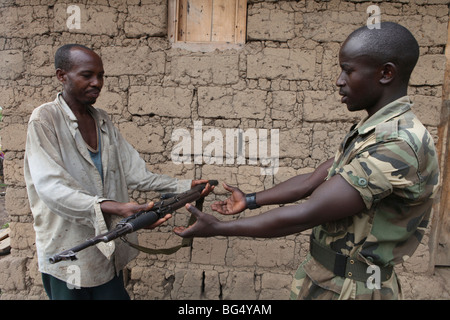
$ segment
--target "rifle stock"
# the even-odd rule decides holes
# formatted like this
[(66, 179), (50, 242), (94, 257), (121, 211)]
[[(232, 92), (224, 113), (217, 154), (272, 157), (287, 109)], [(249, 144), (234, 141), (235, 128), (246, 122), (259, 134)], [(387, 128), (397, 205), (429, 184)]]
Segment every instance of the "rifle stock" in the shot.
[[(49, 262), (53, 264), (65, 260), (76, 260), (76, 253), (89, 247), (101, 242), (108, 242), (151, 225), (164, 216), (169, 213), (171, 213), (185, 206), (185, 204), (195, 201), (201, 198), (201, 194), (206, 185), (207, 184), (200, 184), (180, 194), (172, 194), (169, 198), (165, 197), (160, 201), (156, 202), (151, 210), (147, 211), (142, 211), (123, 219), (117, 223), (116, 227), (112, 230), (89, 239), (82, 243), (70, 249), (61, 252), (50, 257)], [(208, 183), (213, 186), (218, 184), (218, 180), (209, 180)]]

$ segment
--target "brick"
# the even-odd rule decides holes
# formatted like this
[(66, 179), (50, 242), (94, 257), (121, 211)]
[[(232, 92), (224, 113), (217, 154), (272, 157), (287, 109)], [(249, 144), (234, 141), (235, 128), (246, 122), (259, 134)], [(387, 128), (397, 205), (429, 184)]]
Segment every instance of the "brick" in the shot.
[(10, 216), (28, 216), (31, 212), (27, 195), (26, 189), (22, 188), (16, 188), (10, 187), (5, 197), (5, 205), (8, 209)]
[(311, 150), (311, 144), (310, 129), (306, 128), (294, 128), (290, 129), (284, 129), (280, 130), (280, 148), (279, 152), (281, 158), (289, 157), (290, 158), (304, 159), (310, 156)]
[(256, 288), (254, 278), (255, 280), (255, 276), (253, 272), (237, 271), (233, 271), (228, 274), (226, 281), (222, 288), (223, 292), (223, 300), (256, 300), (257, 296)]
[(170, 287), (170, 282), (165, 278), (166, 274), (166, 270), (159, 268), (150, 267), (150, 268), (136, 267), (131, 270), (131, 280), (139, 280), (138, 283), (133, 285), (132, 291), (136, 299), (162, 299), (167, 298), (168, 292), (167, 292)]
[[(3, 163), (4, 167), (4, 180), (5, 184), (9, 186), (20, 187), (25, 187), (24, 177), (23, 170), (23, 159), (8, 159), (8, 153), (6, 153), (6, 158)], [(7, 212), (9, 209), (7, 206), (6, 208)]]
[(172, 57), (170, 67), (171, 68), (170, 79), (176, 83), (185, 84), (201, 85), (212, 84), (218, 85), (233, 84), (237, 83), (239, 78), (239, 69), (238, 71), (239, 57), (236, 51), (224, 54), (219, 54), (193, 55), (182, 56), (178, 55)]
[(24, 38), (42, 34), (49, 32), (49, 19), (46, 6), (9, 6), (3, 7), (0, 11), (0, 36), (9, 38), (13, 37)]
[(304, 25), (309, 27), (301, 29), (301, 35), (307, 39), (311, 39), (318, 42), (333, 42), (337, 41), (342, 42), (347, 38), (349, 34), (364, 23), (365, 23), (368, 15), (364, 12), (351, 12), (339, 11), (339, 12), (328, 10), (323, 11), (317, 11), (310, 13), (306, 13), (303, 15)]
[(102, 59), (106, 74), (110, 76), (132, 75), (145, 74), (148, 76), (155, 76), (163, 74), (165, 69), (165, 54), (162, 52), (152, 52), (149, 47), (136, 47), (133, 46), (129, 47), (103, 47), (100, 51), (100, 55)]
[(284, 41), (291, 39), (295, 36), (294, 27), (295, 27), (294, 20), (295, 13), (281, 10), (264, 8), (249, 10), (247, 26), (247, 35), (249, 40), (261, 40)]
[(443, 85), (445, 66), (446, 60), (445, 56), (441, 55), (425, 55), (420, 57), (416, 66), (411, 76), (410, 85), (416, 86), (429, 85)]
[(187, 118), (191, 116), (190, 107), (192, 100), (192, 91), (187, 89), (171, 87), (165, 88), (159, 86), (141, 87), (130, 87), (130, 94), (128, 106), (128, 110), (131, 114), (138, 115), (142, 115), (155, 114), (161, 116), (183, 118)]
[(74, 13), (73, 11), (67, 12), (68, 7), (73, 4), (67, 3), (69, 4), (55, 4), (54, 9), (53, 29), (58, 32), (68, 32), (76, 34), (102, 35), (115, 36), (118, 34), (118, 11), (114, 8), (103, 5), (88, 5), (76, 4), (80, 10), (80, 29), (72, 28), (70, 30), (67, 24), (72, 22)]
[(340, 103), (341, 98), (337, 92), (315, 91), (304, 91), (305, 96), (303, 104), (304, 112), (304, 119), (307, 121), (317, 122), (346, 121), (357, 121), (361, 119), (361, 116), (365, 114), (364, 112), (349, 112), (345, 104)]
[(198, 238), (194, 239), (192, 253), (192, 261), (193, 263), (213, 265), (223, 265), (225, 262), (225, 257), (228, 247), (228, 240), (223, 238), (210, 238), (206, 239)]
[(285, 300), (289, 298), (293, 276), (284, 274), (272, 273), (263, 273), (261, 277), (261, 292), (259, 296), (259, 300)]
[(152, 5), (127, 6), (128, 14), (124, 26), (125, 34), (130, 37), (151, 36), (164, 36), (167, 32), (167, 7), (163, 3), (157, 4), (156, 3)]
[(164, 135), (164, 128), (160, 125), (148, 124), (139, 126), (135, 123), (131, 122), (124, 122), (119, 125), (119, 129), (122, 134), (125, 138), (137, 151), (145, 153), (159, 153), (164, 151), (164, 147), (162, 139)]
[(231, 89), (223, 87), (200, 87), (198, 90), (198, 94), (199, 114), (205, 117), (215, 116), (216, 117), (238, 118), (263, 119), (265, 116), (266, 108), (265, 101), (267, 96), (267, 92), (260, 90), (253, 90), (239, 91), (235, 92)]
[(24, 64), (24, 60), (22, 51), (18, 50), (5, 50), (0, 52), (0, 79), (5, 79), (14, 80), (22, 76), (25, 69)]
[(290, 49), (292, 50), (281, 48), (265, 48), (262, 52), (248, 56), (247, 67), (247, 74), (248, 78), (261, 78), (274, 79), (280, 77), (281, 79), (296, 80), (313, 80), (315, 75), (315, 65), (316, 55), (314, 50)]
[[(139, 245), (153, 249), (162, 249), (171, 248), (180, 245), (182, 239), (171, 232), (165, 232), (159, 231), (155, 229), (151, 231), (145, 230), (139, 232)], [(180, 262), (184, 262), (188, 261), (190, 248), (182, 248), (175, 253), (170, 255), (158, 254), (153, 254), (141, 253), (141, 258), (146, 258), (152, 260), (167, 261), (171, 260), (175, 260)]]
[(31, 74), (41, 76), (55, 76), (55, 68), (53, 62), (54, 62), (53, 58), (56, 51), (51, 45), (40, 45), (36, 47), (31, 51), (31, 62), (28, 68), (29, 68)]
[(27, 126), (24, 124), (12, 124), (3, 129), (2, 130), (2, 146), (3, 150), (8, 151), (14, 150), (15, 151), (20, 150), (24, 150), (26, 141)]
[(14, 250), (26, 250), (31, 252), (35, 252), (35, 234), (33, 224), (30, 223), (12, 222), (10, 224), (11, 231), (10, 235), (11, 239), (11, 248)]
[(222, 295), (221, 288), (220, 277), (218, 272), (214, 270), (205, 270), (204, 273), (204, 278), (203, 282), (204, 284), (203, 295), (205, 299), (213, 300), (217, 300), (221, 298), (221, 293)]
[(424, 125), (435, 126), (439, 125), (441, 117), (442, 97), (419, 95), (410, 95), (411, 99), (414, 103), (412, 109), (419, 119)]
[(294, 244), (293, 242), (289, 242), (283, 239), (281, 240), (273, 239), (269, 241), (238, 239), (234, 239), (230, 241), (230, 248), (227, 254), (227, 265), (238, 267), (259, 265), (261, 267), (286, 267), (292, 263), (291, 257), (293, 254)]
[(50, 86), (45, 86), (35, 87), (26, 85), (24, 86), (17, 86), (5, 88), (0, 98), (0, 105), (3, 109), (3, 114), (5, 117), (12, 116), (19, 116), (21, 121), (15, 121), (17, 122), (26, 124), (30, 115), (35, 108), (43, 104), (54, 100), (58, 91), (54, 88)]
[(273, 100), (271, 114), (272, 119), (290, 120), (294, 118), (299, 121), (302, 119), (301, 106), (297, 99), (297, 93), (290, 91), (279, 91), (273, 93)]
[(26, 263), (28, 259), (24, 257), (14, 257), (10, 255), (0, 260), (0, 270), (3, 270), (0, 274), (0, 290), (2, 293), (10, 291), (22, 290), (26, 289), (25, 277), (26, 269)]
[(189, 270), (191, 269), (179, 269), (175, 271), (175, 280), (173, 284), (173, 289), (171, 293), (171, 299), (181, 300), (182, 299), (200, 299), (202, 292), (203, 270), (199, 269)]
[(98, 98), (96, 103), (95, 106), (104, 110), (109, 114), (112, 115), (120, 115), (123, 113), (124, 107), (123, 100), (122, 96), (118, 93), (105, 90), (105, 88), (104, 88), (101, 93), (100, 97)]

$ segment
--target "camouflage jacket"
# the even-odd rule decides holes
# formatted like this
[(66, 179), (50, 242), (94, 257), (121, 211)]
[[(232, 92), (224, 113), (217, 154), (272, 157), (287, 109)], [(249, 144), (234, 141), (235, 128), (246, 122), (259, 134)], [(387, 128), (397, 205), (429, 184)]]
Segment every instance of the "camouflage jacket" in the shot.
[[(366, 205), (366, 210), (356, 215), (315, 227), (312, 231), (316, 239), (322, 244), (334, 250), (370, 265), (384, 267), (401, 263), (412, 255), (421, 241), (431, 212), (433, 199), (438, 188), (439, 174), (437, 156), (431, 135), (411, 110), (411, 102), (407, 96), (389, 104), (368, 119), (364, 119), (349, 132), (341, 144), (327, 178), (339, 174), (359, 192)], [(297, 272), (292, 288), (292, 298), (332, 298), (395, 299), (400, 298), (400, 288), (395, 273), (388, 279), (381, 279), (381, 290), (368, 289), (366, 283), (336, 276), (309, 255)]]

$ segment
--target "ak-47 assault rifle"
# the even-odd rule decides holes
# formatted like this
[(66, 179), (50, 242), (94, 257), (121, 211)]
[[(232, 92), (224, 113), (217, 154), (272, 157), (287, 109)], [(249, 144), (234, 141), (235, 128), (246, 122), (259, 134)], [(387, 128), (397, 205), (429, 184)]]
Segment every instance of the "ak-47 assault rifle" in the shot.
[[(161, 218), (163, 218), (166, 214), (171, 213), (185, 206), (185, 204), (198, 200), (203, 197), (200, 195), (207, 184), (199, 184), (189, 190), (182, 193), (165, 195), (161, 201), (155, 203), (151, 210), (147, 211), (142, 211), (123, 219), (117, 223), (116, 227), (112, 230), (89, 239), (82, 243), (72, 248), (56, 254), (49, 258), (50, 263), (56, 263), (65, 260), (77, 260), (76, 253), (82, 250), (101, 242), (108, 242), (151, 225)], [(218, 180), (209, 180), (208, 182), (212, 187), (218, 184)]]

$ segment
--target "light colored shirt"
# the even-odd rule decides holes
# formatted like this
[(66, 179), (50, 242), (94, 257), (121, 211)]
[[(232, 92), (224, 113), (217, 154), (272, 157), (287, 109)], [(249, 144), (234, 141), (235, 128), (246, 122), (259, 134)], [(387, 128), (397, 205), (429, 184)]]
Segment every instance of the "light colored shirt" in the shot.
[(102, 183), (103, 181), (103, 169), (102, 165), (101, 148), (101, 136), (100, 131), (98, 128), (97, 121), (96, 124), (96, 130), (98, 139), (98, 143), (96, 151), (92, 148), (86, 143), (86, 145), (92, 160), (94, 164), (99, 172), (99, 173), (102, 178)]
[[(93, 162), (78, 127), (78, 122), (75, 116), (59, 93), (55, 101), (42, 105), (34, 110), (29, 120), (27, 136), (24, 169), (29, 201), (34, 220), (39, 270), (69, 283), (73, 281), (82, 287), (89, 287), (103, 284), (110, 280), (132, 259), (136, 257), (138, 252), (119, 240), (99, 244), (78, 252), (76, 261), (64, 261), (51, 265), (48, 260), (52, 255), (73, 247), (96, 235), (100, 234), (114, 227), (121, 217), (101, 213), (100, 202), (107, 200), (129, 202), (128, 189), (134, 189), (144, 191), (153, 190), (163, 192), (183, 192), (190, 188), (192, 180), (179, 180), (165, 175), (155, 174), (148, 170), (145, 163), (138, 153), (123, 137), (110, 120), (106, 112), (100, 109), (89, 107), (100, 131), (103, 179)], [(130, 234), (131, 240), (136, 241), (136, 234)]]

